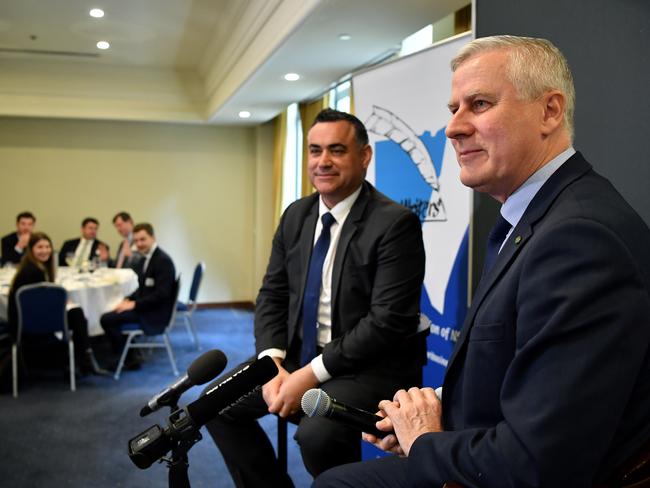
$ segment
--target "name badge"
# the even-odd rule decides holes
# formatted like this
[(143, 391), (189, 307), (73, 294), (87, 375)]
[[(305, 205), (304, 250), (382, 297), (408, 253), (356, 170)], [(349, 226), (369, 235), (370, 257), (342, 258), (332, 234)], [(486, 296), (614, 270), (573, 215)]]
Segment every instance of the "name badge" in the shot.
[(155, 283), (155, 281), (153, 278), (149, 277), (145, 279), (145, 286), (149, 287), (153, 287)]

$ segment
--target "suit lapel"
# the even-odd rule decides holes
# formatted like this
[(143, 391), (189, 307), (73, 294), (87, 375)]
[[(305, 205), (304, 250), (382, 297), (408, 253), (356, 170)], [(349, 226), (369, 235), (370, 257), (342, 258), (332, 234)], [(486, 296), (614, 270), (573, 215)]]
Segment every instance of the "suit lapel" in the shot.
[(509, 236), (488, 275), (481, 278), (463, 325), (462, 329), (447, 366), (447, 372), (451, 369), (452, 365), (466, 342), (478, 309), (488, 293), (499, 279), (507, 270), (534, 233), (534, 227), (537, 222), (542, 219), (560, 192), (564, 190), (571, 183), (585, 174), (591, 167), (578, 151), (570, 158), (547, 180), (534, 197), (517, 225)]
[(304, 290), (309, 267), (309, 263), (314, 244), (314, 236), (316, 225), (318, 219), (319, 199), (317, 196), (311, 206), (303, 222), (300, 223), (301, 227), (300, 235), (299, 239), (300, 261), (301, 276), (300, 277), (300, 290), (301, 295), (300, 299), (300, 303), (302, 303), (302, 297), (304, 294)]
[(342, 227), (336, 251), (332, 272), (331, 286), (332, 308), (332, 317), (334, 317), (334, 313), (342, 273), (343, 263), (351, 240), (358, 228), (359, 223), (363, 218), (368, 203), (370, 199), (370, 185), (364, 181), (362, 190), (352, 207)]

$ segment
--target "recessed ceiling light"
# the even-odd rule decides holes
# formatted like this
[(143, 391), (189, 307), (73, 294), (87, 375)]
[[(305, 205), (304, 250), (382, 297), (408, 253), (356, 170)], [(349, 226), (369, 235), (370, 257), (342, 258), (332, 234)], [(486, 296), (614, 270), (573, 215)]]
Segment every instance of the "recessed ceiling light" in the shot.
[(105, 50), (110, 48), (110, 46), (109, 42), (105, 41), (100, 41), (95, 45), (100, 49)]
[(251, 117), (251, 113), (248, 111), (240, 111), (238, 114), (239, 117), (243, 119), (246, 119)]
[(89, 15), (96, 18), (100, 18), (104, 16), (104, 12), (102, 9), (96, 8), (94, 8), (89, 11)]
[(340, 34), (339, 36), (339, 40), (343, 41), (347, 41), (351, 39), (351, 36), (348, 34)]
[(300, 75), (296, 73), (288, 73), (284, 75), (284, 79), (288, 81), (296, 81), (300, 79)]

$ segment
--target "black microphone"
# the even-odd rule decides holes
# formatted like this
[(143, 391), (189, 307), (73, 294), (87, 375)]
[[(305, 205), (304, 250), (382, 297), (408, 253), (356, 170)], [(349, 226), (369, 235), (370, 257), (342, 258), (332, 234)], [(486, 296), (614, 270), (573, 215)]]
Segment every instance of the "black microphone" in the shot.
[(140, 416), (143, 417), (165, 406), (175, 405), (182, 394), (190, 388), (194, 386), (204, 384), (213, 379), (223, 371), (227, 363), (227, 359), (224, 353), (219, 350), (215, 349), (206, 352), (192, 362), (185, 375), (153, 397), (149, 401), (140, 411)]
[(195, 427), (199, 427), (211, 420), (217, 415), (222, 413), (241, 401), (277, 375), (279, 370), (271, 357), (266, 356), (243, 367), (222, 381), (197, 400), (187, 405), (185, 409)]
[(372, 434), (381, 439), (392, 432), (378, 430), (375, 423), (383, 418), (367, 411), (341, 403), (331, 397), (321, 389), (314, 388), (305, 392), (301, 400), (301, 406), (303, 410), (308, 417), (324, 416), (343, 423), (364, 432)]

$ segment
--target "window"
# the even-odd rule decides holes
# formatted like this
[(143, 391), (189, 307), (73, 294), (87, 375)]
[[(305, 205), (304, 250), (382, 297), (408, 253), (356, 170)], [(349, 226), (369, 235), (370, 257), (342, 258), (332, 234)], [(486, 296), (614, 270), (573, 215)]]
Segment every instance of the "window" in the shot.
[(301, 197), (302, 165), (302, 130), (300, 120), (300, 116), (297, 103), (293, 103), (287, 109), (287, 123), (283, 166), (282, 185), (282, 212), (289, 205), (296, 200)]
[(349, 113), (350, 111), (351, 99), (350, 95), (351, 87), (351, 83), (349, 80), (339, 84), (330, 90), (329, 97), (329, 104), (330, 108)]

